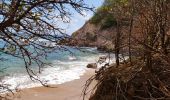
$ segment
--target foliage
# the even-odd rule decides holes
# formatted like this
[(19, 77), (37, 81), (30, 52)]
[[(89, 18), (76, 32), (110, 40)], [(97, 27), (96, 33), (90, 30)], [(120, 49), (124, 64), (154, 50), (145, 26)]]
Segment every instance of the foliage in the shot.
[(103, 18), (102, 18), (101, 14), (95, 13), (95, 15), (90, 19), (90, 23), (97, 25), (100, 23)]
[[(99, 24), (103, 25), (100, 27), (103, 29), (109, 28), (116, 25), (117, 24), (116, 19), (117, 15), (116, 14), (117, 11), (115, 7), (119, 6), (119, 5), (123, 6), (127, 6), (128, 4), (128, 0), (105, 0), (105, 1), (101, 7), (97, 9), (97, 10), (93, 17), (91, 18), (90, 23), (97, 25)], [(123, 24), (127, 25), (128, 24), (124, 22)]]
[(101, 22), (106, 16), (107, 14), (108, 16), (108, 12), (106, 11), (104, 6), (101, 6), (101, 7), (97, 9), (96, 13), (94, 15), (90, 20), (91, 23), (96, 25), (100, 23), (101, 23)]
[(74, 32), (74, 34), (73, 32), (71, 36), (74, 37), (77, 35), (77, 32)]
[(110, 15), (106, 17), (102, 20), (101, 29), (105, 29), (109, 28), (113, 26), (116, 26), (117, 24), (117, 22), (115, 18), (111, 15)]

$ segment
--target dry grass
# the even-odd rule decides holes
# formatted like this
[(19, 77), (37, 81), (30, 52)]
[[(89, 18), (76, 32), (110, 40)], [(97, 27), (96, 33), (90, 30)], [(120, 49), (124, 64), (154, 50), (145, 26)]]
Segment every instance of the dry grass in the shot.
[[(90, 100), (170, 100), (170, 66), (167, 65), (160, 61), (162, 60), (156, 57), (153, 61), (153, 70), (152, 72), (148, 72), (144, 70), (144, 63), (142, 59), (143, 58), (138, 58), (134, 60), (132, 64), (128, 63), (128, 60), (126, 63), (122, 63), (117, 69), (114, 65), (112, 65), (108, 68), (104, 69), (102, 69), (99, 71), (86, 82), (86, 85), (84, 91), (84, 95), (85, 97), (87, 92), (91, 92), (91, 96)], [(87, 91), (90, 84), (95, 80), (97, 80), (97, 85), (91, 91)]]

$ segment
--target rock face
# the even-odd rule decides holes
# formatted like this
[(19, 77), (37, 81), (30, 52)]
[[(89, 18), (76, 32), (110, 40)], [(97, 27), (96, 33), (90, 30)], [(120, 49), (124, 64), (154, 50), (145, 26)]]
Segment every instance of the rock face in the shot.
[(95, 63), (91, 63), (87, 65), (87, 69), (88, 68), (96, 69), (97, 68), (97, 64)]
[[(99, 49), (97, 50), (108, 52), (114, 52), (115, 37), (116, 37), (117, 30), (116, 26), (112, 26), (108, 28), (102, 29), (102, 24), (98, 24), (98, 25), (93, 24), (89, 21), (87, 21), (84, 26), (77, 31), (73, 33), (71, 37), (72, 39), (69, 43), (72, 45), (77, 46), (81, 46), (96, 47)], [(129, 41), (128, 38), (129, 34), (128, 36), (129, 30), (128, 25), (123, 25), (121, 29), (121, 41), (120, 45), (122, 45), (122, 47), (129, 44), (128, 43)], [(132, 33), (133, 37), (134, 37), (138, 40), (142, 40), (143, 38), (139, 31), (140, 29), (138, 27), (139, 23), (135, 23), (134, 28)], [(139, 45), (133, 40), (135, 39), (131, 39), (131, 43), (132, 43), (134, 47)], [(128, 50), (127, 46), (123, 48), (121, 50), (121, 52), (127, 52)]]
[[(115, 43), (116, 35), (118, 31), (117, 26), (115, 25), (109, 26), (111, 27), (102, 28), (103, 24), (102, 25), (102, 20), (98, 20), (101, 21), (101, 22), (97, 24), (93, 23), (92, 24), (91, 18), (90, 20), (86, 22), (84, 26), (77, 31), (73, 33), (71, 37), (72, 41), (70, 42), (69, 43), (73, 44), (71, 45), (82, 46), (97, 47), (98, 49), (99, 50), (109, 52), (114, 52)], [(125, 54), (128, 50), (129, 36), (129, 29), (130, 25), (128, 21), (129, 20), (122, 20), (123, 24), (122, 23), (120, 30), (119, 29), (120, 38), (119, 36), (120, 40), (119, 44), (121, 49), (120, 53), (121, 52), (125, 52)], [(131, 32), (131, 36), (132, 36), (130, 40), (131, 46), (133, 48), (140, 48), (139, 43), (138, 45), (137, 41), (144, 41), (141, 39), (144, 39), (144, 36), (141, 31), (140, 23), (139, 21), (135, 21), (133, 24), (133, 31)], [(132, 51), (134, 53), (139, 51)]]
[(92, 24), (88, 21), (89, 22), (86, 22), (84, 26), (80, 29), (72, 34), (72, 38), (73, 38), (72, 44), (79, 46), (85, 46), (94, 47), (92, 46), (98, 47), (98, 49), (105, 51), (111, 50), (115, 47), (114, 46), (112, 42), (114, 37), (113, 32), (114, 34), (115, 30), (114, 28), (110, 28), (103, 30), (101, 30), (100, 25), (96, 25)]

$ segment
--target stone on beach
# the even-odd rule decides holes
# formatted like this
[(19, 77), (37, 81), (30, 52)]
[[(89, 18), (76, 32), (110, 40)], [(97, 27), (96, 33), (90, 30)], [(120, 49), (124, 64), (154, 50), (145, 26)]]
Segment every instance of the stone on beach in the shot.
[(87, 69), (88, 68), (96, 69), (97, 68), (97, 64), (95, 63), (91, 63), (87, 65)]

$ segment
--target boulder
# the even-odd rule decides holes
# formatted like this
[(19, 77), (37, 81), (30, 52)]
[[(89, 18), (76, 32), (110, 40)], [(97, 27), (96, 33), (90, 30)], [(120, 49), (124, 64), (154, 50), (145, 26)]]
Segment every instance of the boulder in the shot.
[(97, 61), (99, 64), (105, 63), (103, 62), (106, 62), (107, 56), (102, 56), (98, 58), (100, 59)]
[(114, 52), (114, 45), (108, 42), (107, 43), (100, 45), (97, 46), (97, 50), (101, 51), (110, 52)]
[(88, 68), (96, 69), (97, 68), (97, 64), (95, 63), (91, 63), (87, 65), (87, 69)]

